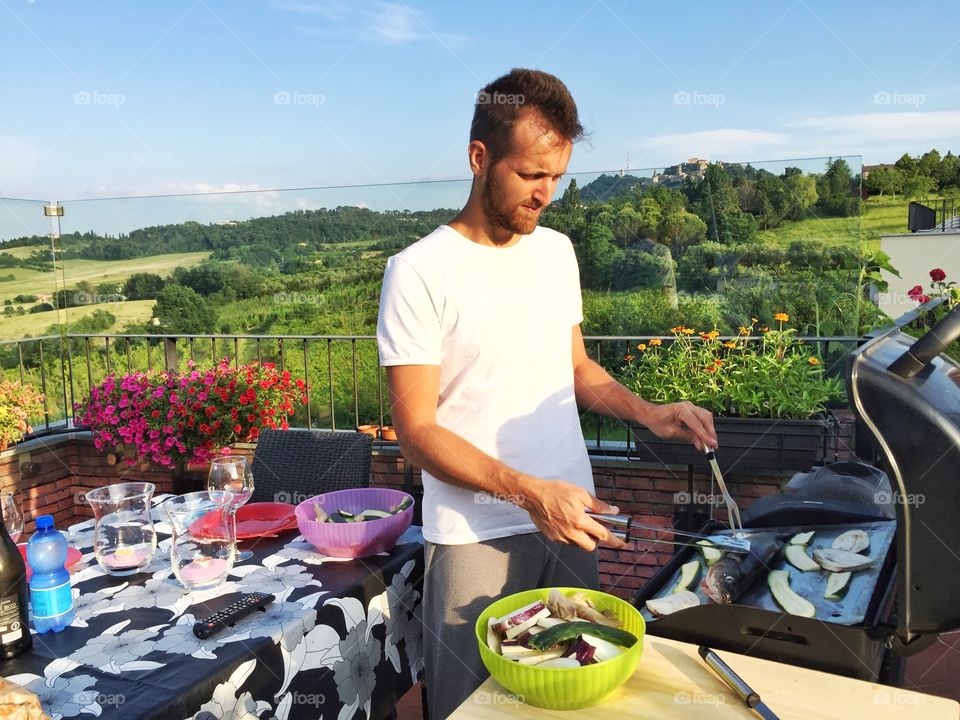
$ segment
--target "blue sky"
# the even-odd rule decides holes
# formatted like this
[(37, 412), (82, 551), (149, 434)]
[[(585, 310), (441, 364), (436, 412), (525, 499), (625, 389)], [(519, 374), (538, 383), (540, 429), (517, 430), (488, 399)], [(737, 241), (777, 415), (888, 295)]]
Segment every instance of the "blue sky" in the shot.
[(582, 172), (621, 168), (662, 166), (693, 156), (734, 161), (832, 155), (861, 155), (866, 163), (895, 160), (903, 152), (960, 150), (959, 3), (936, 2), (820, 2), (813, 0), (721, 2), (640, 2), (621, 0), (534, 2), (388, 2), (377, 0), (166, 0), (160, 2), (37, 0), (0, 0), (0, 98), (0, 197), (56, 199), (326, 185), (466, 177), (465, 148), (474, 95), (482, 85), (516, 65), (553, 71), (570, 86), (592, 138), (575, 150), (569, 170)]

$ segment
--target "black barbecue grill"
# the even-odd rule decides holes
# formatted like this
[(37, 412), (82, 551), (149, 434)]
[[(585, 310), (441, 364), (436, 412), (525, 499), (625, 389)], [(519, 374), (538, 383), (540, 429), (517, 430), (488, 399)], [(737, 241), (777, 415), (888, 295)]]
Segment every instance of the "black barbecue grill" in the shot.
[[(859, 463), (835, 463), (794, 477), (780, 494), (757, 500), (744, 515), (744, 528), (771, 531), (787, 539), (798, 532), (816, 530), (810, 548), (828, 546), (840, 532), (859, 527), (871, 536), (867, 554), (876, 561), (870, 569), (854, 573), (847, 594), (839, 601), (824, 600), (825, 572), (799, 572), (778, 555), (769, 569), (789, 568), (791, 588), (816, 606), (815, 619), (785, 614), (770, 596), (765, 574), (733, 605), (712, 604), (697, 586), (702, 605), (654, 619), (644, 607), (645, 601), (671, 593), (679, 577), (680, 566), (700, 554), (696, 549), (683, 548), (635, 595), (634, 602), (648, 621), (649, 633), (868, 680), (895, 683), (903, 666), (899, 660), (934, 643), (938, 633), (960, 628), (960, 394), (960, 366), (940, 353), (960, 336), (960, 306), (918, 341), (896, 327), (879, 331), (848, 357), (847, 392), (859, 422), (868, 429), (877, 447), (876, 457), (866, 458), (880, 467)], [(712, 520), (699, 531), (708, 535), (726, 528)]]

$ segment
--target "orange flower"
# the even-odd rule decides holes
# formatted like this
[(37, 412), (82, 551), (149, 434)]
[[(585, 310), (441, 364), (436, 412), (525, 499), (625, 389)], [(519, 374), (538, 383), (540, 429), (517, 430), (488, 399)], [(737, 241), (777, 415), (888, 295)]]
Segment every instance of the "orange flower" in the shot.
[(754, 324), (758, 323), (758, 318), (755, 317), (751, 317), (751, 321), (753, 325)]
[(710, 373), (714, 373), (718, 370), (716, 365), (712, 365), (705, 368), (703, 372)]
[(634, 356), (629, 354), (628, 354), (624, 356), (624, 360), (627, 362), (631, 362), (634, 358)]
[(730, 349), (735, 349), (736, 347), (736, 343), (732, 341), (728, 341), (723, 343), (723, 346)]
[(789, 322), (789, 317), (786, 313), (780, 312), (774, 315), (774, 319), (779, 322)]
[(720, 367), (724, 364), (722, 360), (720, 359), (716, 359), (715, 358), (714, 363), (716, 367)]
[(642, 351), (640, 352), (646, 351), (647, 347), (647, 345), (643, 343), (641, 343), (637, 345), (637, 350)]
[(652, 338), (648, 343), (652, 346), (661, 346), (662, 344), (662, 340), (658, 338)]
[(748, 328), (744, 326), (740, 326), (739, 329), (739, 334), (745, 336), (749, 335), (751, 331), (750, 328)]
[(670, 329), (670, 332), (676, 335), (682, 334), (685, 330), (684, 326), (683, 325), (679, 325), (675, 327)]
[(693, 329), (687, 328), (681, 328), (682, 333), (686, 335), (691, 335), (697, 332)]
[(770, 331), (770, 328), (767, 326), (765, 326), (761, 328), (761, 332), (766, 333)]
[(820, 363), (819, 359), (813, 356), (812, 356), (808, 358), (808, 360), (809, 364), (813, 365), (817, 365)]

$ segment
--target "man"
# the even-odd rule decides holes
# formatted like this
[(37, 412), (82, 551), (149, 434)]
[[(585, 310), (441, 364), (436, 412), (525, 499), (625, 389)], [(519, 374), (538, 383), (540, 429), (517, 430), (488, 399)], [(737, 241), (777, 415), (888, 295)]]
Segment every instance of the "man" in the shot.
[(487, 86), (478, 96), (467, 155), (474, 178), (467, 204), (453, 220), (390, 259), (384, 277), (377, 333), (381, 362), (386, 367), (392, 417), (405, 458), (423, 469), (423, 523), (427, 569), (424, 592), (424, 642), (428, 707), (433, 720), (447, 717), (486, 677), (471, 629), (479, 613), (495, 598), (535, 587), (562, 586), (597, 587), (597, 543), (621, 548), (625, 545), (583, 510), (615, 514), (618, 510), (597, 499), (576, 406), (646, 425), (661, 437), (686, 438), (701, 448), (717, 444), (710, 413), (687, 402), (655, 407), (630, 392), (587, 357), (579, 325), (582, 320), (578, 267), (568, 237), (537, 225), (542, 210), (549, 204), (570, 159), (573, 143), (584, 134), (574, 102), (563, 82), (544, 72), (516, 69)]

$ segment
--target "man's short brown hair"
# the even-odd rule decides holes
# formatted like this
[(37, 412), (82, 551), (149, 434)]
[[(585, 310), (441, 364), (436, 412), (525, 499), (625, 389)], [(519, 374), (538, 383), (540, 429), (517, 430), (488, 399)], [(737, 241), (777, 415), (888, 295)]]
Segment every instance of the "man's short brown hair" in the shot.
[(553, 130), (567, 141), (575, 142), (584, 136), (584, 129), (579, 120), (576, 104), (564, 83), (556, 77), (543, 71), (520, 68), (514, 68), (511, 72), (491, 82), (478, 93), (471, 128), (470, 140), (483, 142), (494, 161), (510, 152), (513, 127), (524, 110), (532, 109), (539, 113)]

